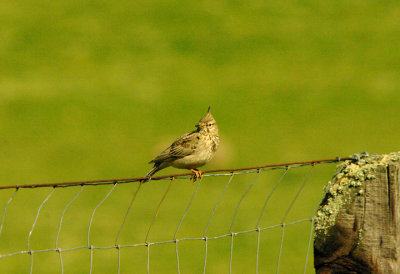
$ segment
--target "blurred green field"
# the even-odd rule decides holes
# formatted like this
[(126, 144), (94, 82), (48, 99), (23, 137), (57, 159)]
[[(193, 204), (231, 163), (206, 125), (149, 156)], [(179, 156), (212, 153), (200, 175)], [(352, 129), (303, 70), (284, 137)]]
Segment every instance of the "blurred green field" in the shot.
[[(400, 4), (396, 2), (366, 1), (290, 1), (285, 3), (269, 1), (150, 1), (103, 1), (3, 1), (0, 5), (0, 145), (0, 185), (24, 184), (143, 176), (151, 168), (147, 163), (178, 136), (191, 130), (210, 105), (220, 128), (221, 146), (217, 156), (205, 169), (230, 168), (343, 156), (362, 151), (385, 153), (399, 150), (400, 130), (398, 126), (400, 95)], [(50, 189), (21, 190), (10, 205), (0, 239), (0, 254), (26, 249), (26, 238), (38, 207)], [(92, 210), (110, 189), (103, 186), (85, 190), (66, 217), (63, 244), (85, 244), (85, 235)], [(118, 186), (95, 220), (94, 245), (111, 244), (115, 238), (108, 233), (116, 231), (134, 189), (134, 185)], [(53, 245), (59, 216), (78, 188), (57, 189), (41, 213), (32, 241), (36, 249)], [(164, 239), (175, 229), (186, 204), (196, 185), (180, 181), (173, 186), (152, 232), (154, 240)], [(144, 187), (128, 226), (141, 232), (123, 235), (124, 242), (143, 241), (143, 235), (167, 184), (155, 183)], [(182, 232), (183, 236), (203, 226), (227, 178), (218, 177), (205, 181)], [(308, 241), (309, 223), (287, 229), (281, 273), (302, 272), (304, 261), (304, 241)], [(317, 169), (293, 209), (293, 220), (306, 216), (322, 196), (324, 185), (334, 173), (334, 164)], [(244, 229), (256, 216), (252, 206), (259, 206), (280, 174), (262, 174), (248, 200), (256, 203), (242, 208), (237, 229)], [(278, 192), (267, 216), (275, 224), (279, 222), (283, 210), (308, 171), (299, 169)], [(216, 234), (226, 231), (232, 210), (252, 178), (250, 173), (231, 185), (230, 198), (214, 225)], [(233, 271), (239, 273), (255, 271), (254, 235), (246, 235), (235, 251)], [(277, 230), (265, 235), (262, 246), (266, 262), (259, 268), (262, 273), (275, 272), (281, 230)], [(227, 272), (230, 240), (210, 243), (210, 273)], [(164, 245), (154, 249), (153, 272), (176, 272), (174, 246)], [(185, 244), (187, 253), (182, 260), (182, 273), (201, 273), (204, 243)], [(143, 273), (146, 265), (131, 259), (146, 261), (146, 252), (145, 248), (121, 253), (122, 273)], [(116, 250), (95, 251), (94, 273), (110, 273), (116, 270)], [(84, 273), (88, 271), (89, 251), (82, 250), (65, 258), (65, 273)], [(29, 271), (29, 254), (0, 259), (1, 273), (18, 273)], [(36, 254), (34, 273), (51, 273), (60, 270), (58, 254)], [(0, 191), (0, 206), (4, 205), (13, 191)], [(173, 168), (164, 170), (160, 174), (177, 173)], [(312, 256), (307, 270), (312, 273)]]

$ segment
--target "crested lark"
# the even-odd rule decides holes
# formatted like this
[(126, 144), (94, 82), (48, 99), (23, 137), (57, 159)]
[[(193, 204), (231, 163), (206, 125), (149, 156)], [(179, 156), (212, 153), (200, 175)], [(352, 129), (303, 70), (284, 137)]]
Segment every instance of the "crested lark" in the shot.
[(189, 133), (184, 134), (177, 139), (166, 149), (159, 155), (148, 163), (154, 163), (154, 167), (149, 171), (146, 177), (150, 177), (155, 173), (160, 170), (170, 166), (182, 169), (188, 169), (195, 174), (195, 180), (201, 176), (201, 172), (197, 168), (202, 166), (209, 162), (213, 157), (219, 145), (218, 127), (210, 111), (210, 107), (209, 106), (208, 111), (200, 121), (196, 125), (197, 129)]

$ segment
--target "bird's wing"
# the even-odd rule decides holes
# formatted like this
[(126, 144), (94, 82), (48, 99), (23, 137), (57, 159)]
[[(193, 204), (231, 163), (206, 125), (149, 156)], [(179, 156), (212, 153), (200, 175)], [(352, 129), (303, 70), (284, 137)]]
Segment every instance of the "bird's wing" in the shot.
[(151, 163), (155, 163), (162, 162), (168, 160), (173, 160), (177, 159), (182, 158), (191, 154), (196, 150), (199, 139), (198, 133), (194, 130), (193, 132), (185, 134), (176, 139), (171, 146), (164, 150), (163, 152), (150, 162)]

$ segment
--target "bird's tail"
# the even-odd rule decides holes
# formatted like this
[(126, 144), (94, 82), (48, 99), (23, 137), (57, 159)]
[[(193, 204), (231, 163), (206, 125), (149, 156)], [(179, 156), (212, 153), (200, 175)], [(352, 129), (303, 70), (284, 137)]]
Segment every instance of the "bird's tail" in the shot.
[(156, 173), (156, 172), (160, 170), (158, 166), (155, 165), (146, 175), (145, 177), (150, 177)]

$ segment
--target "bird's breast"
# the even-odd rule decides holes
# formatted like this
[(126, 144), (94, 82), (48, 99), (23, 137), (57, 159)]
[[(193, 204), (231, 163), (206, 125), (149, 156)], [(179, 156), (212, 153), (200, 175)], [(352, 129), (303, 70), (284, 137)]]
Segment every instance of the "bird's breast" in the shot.
[(202, 136), (197, 144), (196, 149), (191, 154), (176, 160), (173, 162), (173, 166), (177, 168), (187, 169), (191, 169), (200, 167), (204, 165), (210, 161), (214, 156), (217, 149), (219, 145), (219, 141), (218, 136)]

